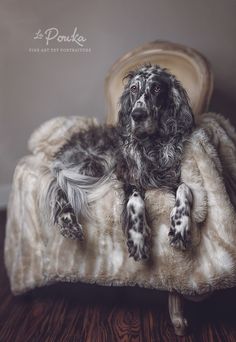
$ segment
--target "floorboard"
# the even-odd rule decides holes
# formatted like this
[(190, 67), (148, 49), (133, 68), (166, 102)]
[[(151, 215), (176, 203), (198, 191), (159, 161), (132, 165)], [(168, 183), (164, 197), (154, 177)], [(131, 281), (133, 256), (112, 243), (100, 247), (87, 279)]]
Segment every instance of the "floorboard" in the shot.
[(0, 342), (28, 342), (41, 342), (76, 341), (83, 342), (143, 342), (188, 341), (223, 342), (227, 341), (236, 342), (236, 316), (235, 312), (236, 302), (236, 288), (216, 293), (209, 299), (201, 303), (190, 303), (186, 309), (191, 319), (192, 325), (189, 335), (183, 338), (175, 336), (169, 318), (167, 308), (167, 294), (138, 288), (116, 288), (82, 284), (73, 284), (61, 283), (32, 291), (25, 295), (15, 297), (11, 293), (3, 259), (3, 251), (6, 216), (6, 211), (0, 211)]

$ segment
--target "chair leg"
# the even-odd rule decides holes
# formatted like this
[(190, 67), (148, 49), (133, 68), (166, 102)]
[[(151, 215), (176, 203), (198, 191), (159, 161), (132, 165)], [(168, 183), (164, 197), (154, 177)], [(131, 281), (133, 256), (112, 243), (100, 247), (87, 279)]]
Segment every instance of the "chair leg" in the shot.
[(170, 292), (168, 298), (169, 315), (175, 331), (176, 335), (181, 336), (185, 335), (187, 334), (188, 322), (186, 318), (184, 316), (184, 298), (179, 294), (175, 292)]

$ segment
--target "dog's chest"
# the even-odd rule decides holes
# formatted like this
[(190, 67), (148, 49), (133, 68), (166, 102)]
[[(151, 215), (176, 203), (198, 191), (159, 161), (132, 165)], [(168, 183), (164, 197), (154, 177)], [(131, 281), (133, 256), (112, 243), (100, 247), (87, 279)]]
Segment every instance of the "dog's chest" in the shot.
[(145, 173), (145, 169), (153, 166), (157, 167), (158, 165), (158, 154), (156, 150), (155, 152), (155, 149), (148, 148), (144, 148), (134, 144), (129, 144), (124, 150), (125, 159), (126, 159), (129, 169), (133, 167), (138, 176), (141, 176), (144, 171)]
[(167, 144), (157, 145), (149, 144), (143, 145), (131, 143), (128, 143), (123, 146), (123, 151), (122, 151), (124, 162), (123, 177), (126, 182), (145, 188), (157, 187), (170, 185), (171, 187), (175, 187), (175, 184), (179, 182), (180, 174), (180, 166), (181, 156), (180, 149), (172, 144)]

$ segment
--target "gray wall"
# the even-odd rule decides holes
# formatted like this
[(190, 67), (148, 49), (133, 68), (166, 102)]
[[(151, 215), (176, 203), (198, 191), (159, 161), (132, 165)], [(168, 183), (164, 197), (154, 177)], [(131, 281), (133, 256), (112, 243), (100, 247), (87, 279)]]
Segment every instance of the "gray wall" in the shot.
[[(19, 158), (27, 153), (27, 140), (31, 132), (44, 121), (59, 115), (76, 115), (95, 116), (103, 121), (105, 110), (103, 84), (105, 74), (115, 60), (129, 50), (146, 42), (158, 39), (174, 41), (194, 47), (204, 54), (211, 62), (215, 76), (215, 89), (211, 109), (222, 113), (229, 117), (236, 123), (234, 112), (236, 101), (236, 67), (235, 63), (236, 47), (235, 41), (236, 27), (236, 1), (222, 0), (158, 0), (139, 0), (121, 1), (99, 0), (95, 1), (55, 0), (50, 1), (34, 0), (1, 0), (0, 5), (0, 138), (0, 205), (2, 196), (6, 196), (7, 186), (11, 181), (14, 168)], [(30, 53), (28, 48), (45, 46), (43, 41), (33, 39), (34, 34), (41, 28), (57, 27), (64, 34), (71, 34), (75, 26), (87, 39), (85, 46), (91, 48), (91, 53)], [(69, 46), (66, 44), (53, 44), (49, 47)]]

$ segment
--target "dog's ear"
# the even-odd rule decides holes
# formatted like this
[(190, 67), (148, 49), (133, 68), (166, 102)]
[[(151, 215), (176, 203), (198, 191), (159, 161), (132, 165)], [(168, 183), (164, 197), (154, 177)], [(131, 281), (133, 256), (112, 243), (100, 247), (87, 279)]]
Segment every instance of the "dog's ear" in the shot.
[(194, 125), (194, 116), (191, 108), (189, 102), (188, 96), (186, 90), (182, 87), (181, 83), (174, 78), (173, 77), (172, 82), (173, 82), (170, 90), (171, 92), (171, 97), (172, 101), (171, 106), (171, 110), (174, 118), (175, 118), (177, 126), (176, 127), (176, 133), (181, 135), (188, 134), (190, 133)]
[(122, 129), (128, 128), (130, 119), (130, 114), (132, 109), (131, 104), (130, 96), (129, 85), (130, 82), (128, 80), (128, 82), (125, 86), (124, 90), (120, 98), (120, 109), (118, 115), (118, 126), (121, 130)]

